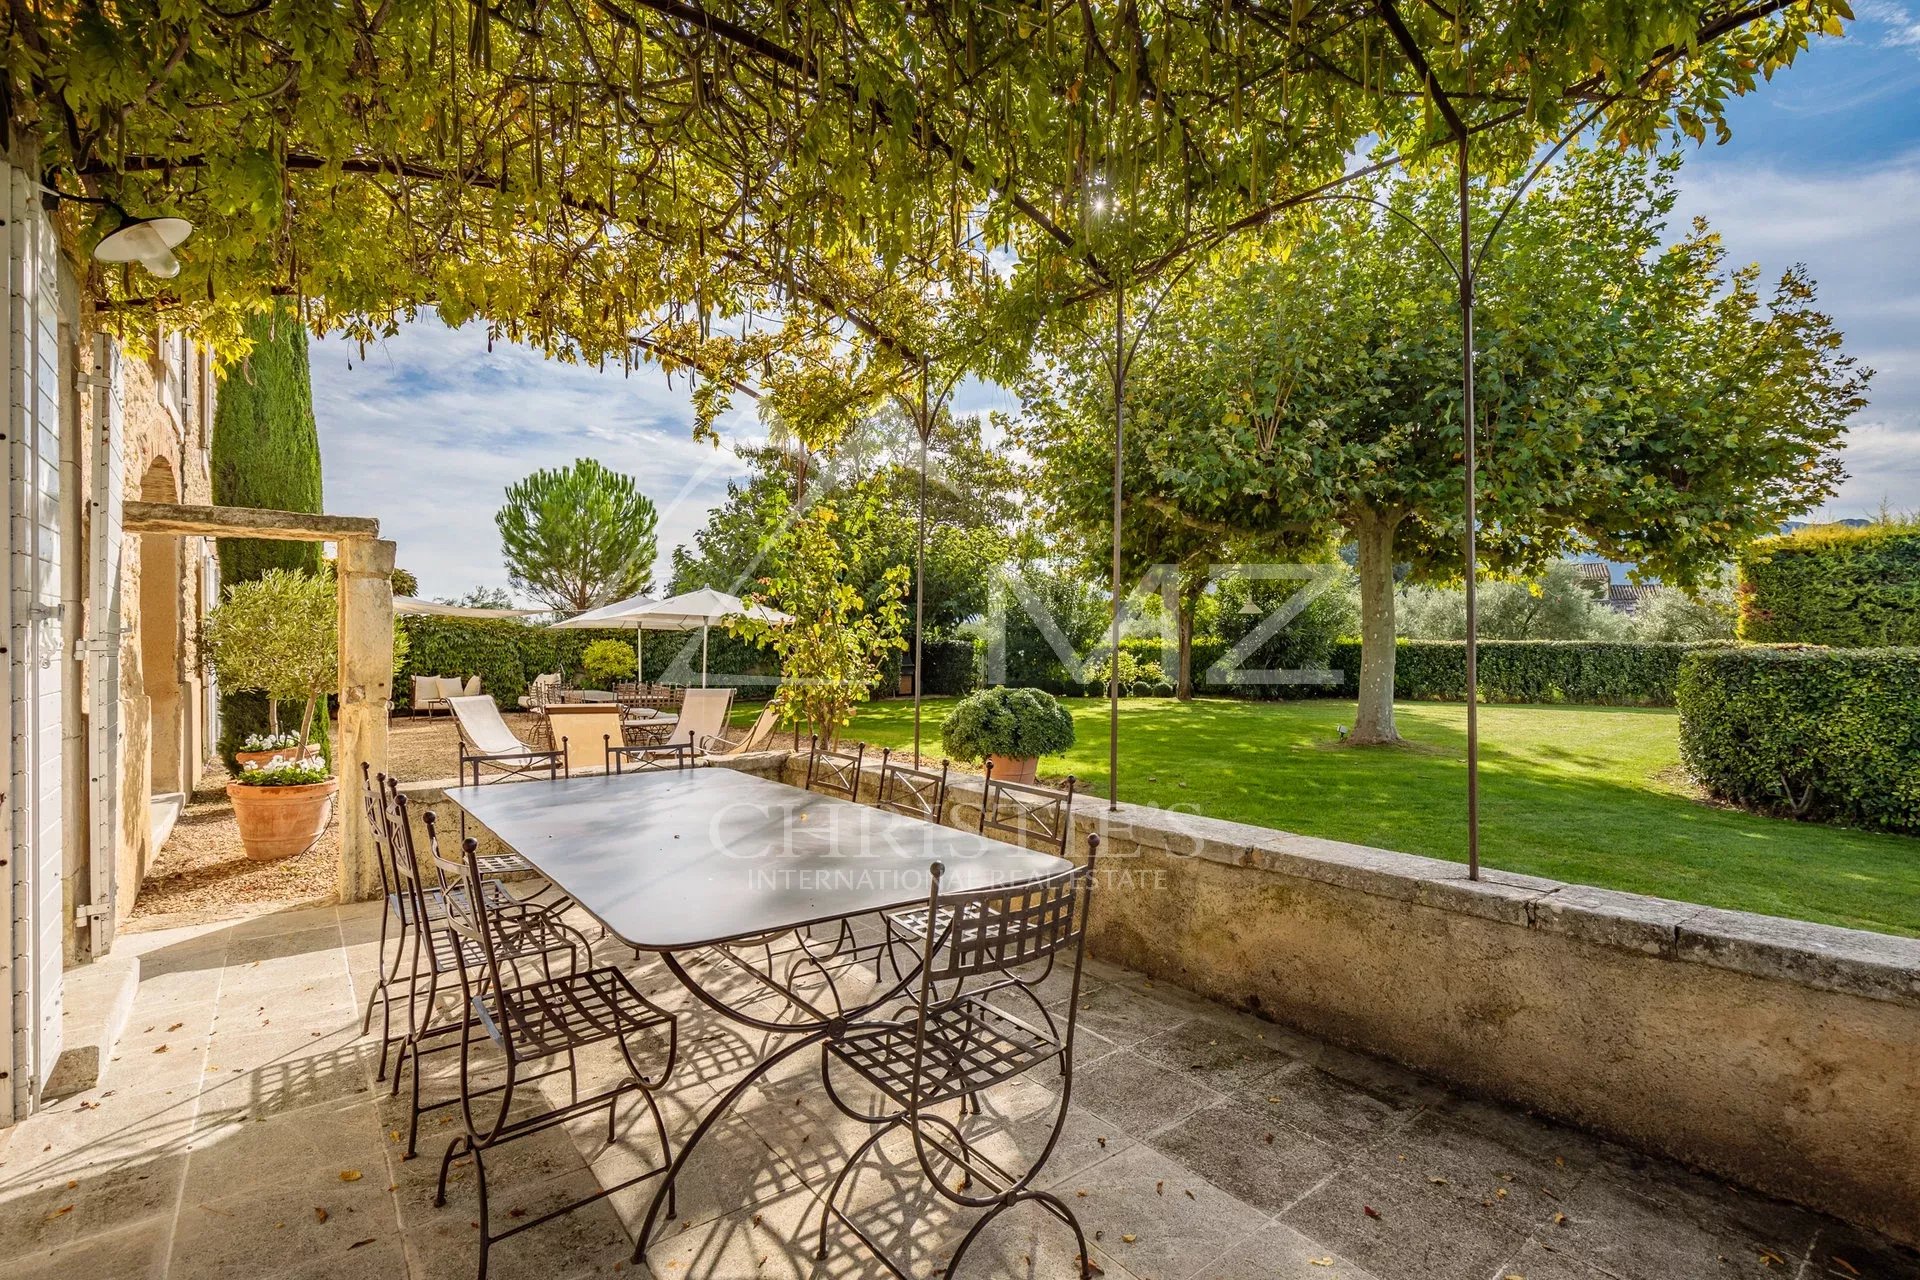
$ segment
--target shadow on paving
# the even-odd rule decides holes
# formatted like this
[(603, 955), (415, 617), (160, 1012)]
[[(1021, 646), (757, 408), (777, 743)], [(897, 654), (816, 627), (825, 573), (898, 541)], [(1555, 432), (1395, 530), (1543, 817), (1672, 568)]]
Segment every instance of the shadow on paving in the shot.
[[(1459, 1095), (1413, 1072), (1230, 1011), (1123, 969), (1088, 963), (1069, 1112), (1038, 1181), (1078, 1215), (1094, 1262), (1114, 1280), (1773, 1280), (1920, 1280), (1920, 1258), (1873, 1235), (1562, 1126)], [(376, 1080), (377, 1043), (358, 1034), (379, 933), (372, 906), (274, 913), (224, 925), (125, 935), (144, 963), (132, 1020), (98, 1087), (62, 1100), (9, 1131), (0, 1152), (0, 1271), (11, 1280), (57, 1277), (471, 1278), (477, 1261), (475, 1180), (470, 1162), (455, 1164), (446, 1208), (431, 1203), (442, 1150), (461, 1126), (454, 1108), (424, 1118), (418, 1158), (404, 1159), (405, 1105)], [(679, 1187), (679, 1215), (656, 1236), (641, 1274), (716, 1280), (884, 1276), (838, 1217), (823, 1215), (825, 1195), (871, 1131), (824, 1101), (818, 1057), (803, 1055), (749, 1090), (692, 1161)], [(645, 1107), (629, 1098), (613, 1119), (594, 1114), (489, 1157), (490, 1212), (500, 1224), (628, 1178), (660, 1158)], [(909, 1136), (895, 1131), (865, 1155), (834, 1201), (913, 1276), (940, 1274), (976, 1218), (930, 1189)], [(724, 1022), (677, 991), (659, 963), (603, 943), (595, 951), (680, 1014), (681, 1062), (660, 1102), (677, 1139), (774, 1043), (767, 1034)], [(624, 1274), (652, 1186), (644, 1184), (498, 1245), (490, 1274), (499, 1279)], [(999, 1217), (968, 1247), (960, 1276), (1062, 1278), (1076, 1272), (1074, 1233), (1042, 1207), (1028, 1203)], [(1051, 1070), (987, 1090), (977, 1117), (942, 1109), (984, 1153), (1016, 1167), (1046, 1149), (1060, 1076)], [(422, 1070), (424, 1096), (446, 1098), (458, 1068), (443, 1054)], [(582, 1054), (583, 1089), (606, 1082), (616, 1063)]]

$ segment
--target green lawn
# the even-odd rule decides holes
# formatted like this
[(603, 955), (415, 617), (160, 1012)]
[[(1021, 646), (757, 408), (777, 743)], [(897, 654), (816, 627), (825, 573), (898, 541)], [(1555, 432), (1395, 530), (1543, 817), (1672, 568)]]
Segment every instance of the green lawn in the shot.
[[(1680, 773), (1675, 714), (1669, 710), (1554, 706), (1498, 706), (1482, 708), (1482, 859), (1490, 867), (1724, 907), (1920, 937), (1920, 839), (1763, 818), (1702, 803)], [(1249, 703), (1220, 699), (1136, 699), (1121, 704), (1121, 795), (1126, 800), (1453, 860), (1464, 860), (1464, 707), (1405, 703), (1396, 710), (1407, 749), (1358, 749), (1335, 746), (1336, 724), (1352, 722), (1353, 705), (1342, 702)], [(1069, 699), (1080, 739), (1072, 752), (1042, 761), (1043, 774), (1075, 773), (1085, 788), (1105, 793), (1107, 781), (1106, 705), (1100, 700)], [(881, 746), (911, 744), (912, 703), (891, 701), (862, 706), (849, 736)], [(938, 726), (951, 700), (929, 699), (925, 708), (926, 744), (938, 756)]]

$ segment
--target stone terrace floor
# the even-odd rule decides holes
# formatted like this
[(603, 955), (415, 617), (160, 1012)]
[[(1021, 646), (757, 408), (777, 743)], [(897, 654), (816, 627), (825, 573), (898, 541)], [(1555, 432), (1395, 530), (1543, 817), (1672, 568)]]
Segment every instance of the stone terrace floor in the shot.
[[(1078, 1211), (1106, 1277), (1145, 1280), (1634, 1280), (1768, 1277), (1917, 1278), (1920, 1260), (1880, 1238), (1552, 1124), (1457, 1096), (1416, 1075), (1240, 1015), (1114, 967), (1089, 963), (1072, 1116), (1043, 1177)], [(357, 1034), (379, 927), (372, 905), (272, 913), (222, 925), (127, 935), (120, 944), (144, 954), (133, 1017), (97, 1088), (62, 1100), (0, 1137), (0, 1275), (32, 1277), (472, 1277), (476, 1258), (472, 1167), (460, 1169), (448, 1208), (432, 1208), (432, 1180), (454, 1123), (448, 1111), (427, 1119), (418, 1159), (402, 1160), (405, 1113), (374, 1080), (376, 1045)], [(823, 1104), (809, 1063), (758, 1086), (694, 1161), (680, 1187), (680, 1212), (648, 1254), (657, 1277), (767, 1277), (883, 1275), (837, 1226), (826, 1262), (813, 1259), (819, 1193), (863, 1131)], [(546, 1132), (489, 1159), (496, 1226), (630, 1174), (655, 1154), (643, 1107), (629, 1097), (621, 1143), (604, 1149), (602, 1123)], [(625, 1273), (646, 1185), (498, 1245), (491, 1274), (503, 1279)], [(935, 1275), (967, 1222), (921, 1187), (909, 1148), (882, 1143), (883, 1162), (856, 1178), (853, 1201), (862, 1221), (911, 1256), (914, 1275)], [(678, 1134), (762, 1043), (712, 1016), (693, 1012), (662, 969), (602, 944), (650, 994), (683, 1010), (681, 1062), (665, 1106)], [(1071, 1276), (1071, 1235), (1031, 1205), (1003, 1216), (967, 1257), (967, 1276)], [(996, 1156), (1034, 1150), (1050, 1098), (1041, 1081), (996, 1088), (971, 1124)]]

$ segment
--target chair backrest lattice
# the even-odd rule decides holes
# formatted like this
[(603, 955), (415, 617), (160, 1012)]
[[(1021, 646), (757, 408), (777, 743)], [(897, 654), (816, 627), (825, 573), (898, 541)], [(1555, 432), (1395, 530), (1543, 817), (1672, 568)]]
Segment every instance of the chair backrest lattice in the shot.
[[(934, 982), (1003, 974), (1046, 959), (1065, 948), (1078, 946), (1084, 933), (1088, 892), (1092, 884), (1093, 854), (1087, 864), (1037, 881), (946, 896), (939, 892), (940, 869), (936, 867), (931, 918), (946, 920), (944, 929), (931, 931), (938, 946), (930, 945), (925, 958), (927, 976)], [(1090, 847), (1097, 850), (1097, 837), (1090, 838)]]
[(822, 745), (817, 736), (811, 741), (805, 787), (809, 791), (836, 796), (850, 800), (857, 800), (866, 744), (857, 742), (851, 750)]
[(979, 827), (980, 833), (1064, 857), (1070, 840), (1073, 798), (1078, 780), (1070, 776), (1061, 789), (994, 779), (990, 760), (987, 765)]
[[(430, 856), (445, 904), (445, 924), (460, 945), (454, 947), (461, 983), (469, 999), (476, 985), (483, 990), (502, 991), (500, 963), (496, 950), (491, 907), (487, 899), (477, 859), (478, 841), (471, 837), (463, 838), (459, 858), (448, 858), (440, 851), (434, 815), (429, 811), (424, 816)], [(482, 974), (469, 975), (469, 961), (477, 957)]]
[(361, 767), (363, 778), (363, 807), (374, 845), (384, 900), (398, 891), (393, 862), (392, 840), (388, 829), (384, 803), (381, 796), (385, 775), (381, 774), (377, 784), (370, 763), (363, 761)]
[(943, 759), (938, 771), (912, 766), (894, 759), (889, 747), (883, 751), (876, 804), (879, 808), (936, 823), (940, 822), (943, 814), (950, 762)]
[[(384, 814), (391, 851), (390, 863), (394, 874), (395, 890), (403, 899), (414, 920), (423, 922), (429, 919), (425, 886), (409, 816), (408, 802), (397, 778), (377, 774), (377, 784), (385, 793)], [(434, 817), (428, 809), (423, 816), (430, 829)]]

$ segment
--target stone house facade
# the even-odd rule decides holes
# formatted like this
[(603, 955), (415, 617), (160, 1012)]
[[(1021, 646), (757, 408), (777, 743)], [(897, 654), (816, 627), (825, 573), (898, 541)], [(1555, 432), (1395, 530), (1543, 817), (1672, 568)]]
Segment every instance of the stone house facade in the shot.
[(214, 738), (213, 696), (193, 651), (198, 624), (218, 590), (210, 539), (126, 534), (120, 518), (126, 501), (208, 502), (214, 382), (207, 354), (164, 329), (139, 344), (120, 344), (103, 332), (82, 287), (88, 264), (76, 257), (31, 157), (0, 156), (0, 399), (6, 428), (0, 431), (0, 596), (7, 660), (7, 732), (0, 735), (0, 892), (0, 979), (10, 1012), (0, 1046), (0, 1127), (35, 1109), (68, 1037), (63, 1009), (68, 970), (106, 955), (185, 797), (201, 778)]

